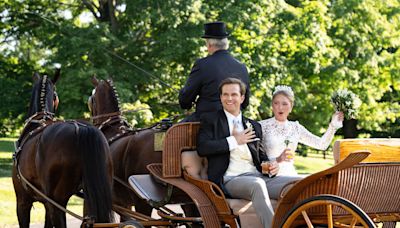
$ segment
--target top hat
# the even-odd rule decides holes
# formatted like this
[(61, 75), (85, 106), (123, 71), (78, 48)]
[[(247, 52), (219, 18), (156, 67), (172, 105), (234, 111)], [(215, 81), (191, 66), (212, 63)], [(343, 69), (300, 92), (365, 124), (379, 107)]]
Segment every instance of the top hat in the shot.
[(229, 35), (226, 31), (226, 26), (224, 22), (210, 22), (212, 23), (208, 23), (204, 24), (204, 28), (205, 32), (202, 38), (207, 38), (222, 39), (228, 37)]

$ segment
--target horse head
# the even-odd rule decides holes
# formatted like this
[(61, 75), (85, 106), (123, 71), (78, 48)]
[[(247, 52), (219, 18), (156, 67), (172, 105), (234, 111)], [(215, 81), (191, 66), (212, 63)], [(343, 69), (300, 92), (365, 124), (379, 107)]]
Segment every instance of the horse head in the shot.
[(111, 113), (115, 113), (120, 111), (119, 104), (119, 100), (118, 95), (112, 80), (111, 79), (105, 80), (98, 80), (94, 75), (92, 78), (92, 83), (95, 87), (92, 92), (92, 95), (89, 97), (88, 102), (89, 110), (91, 111), (92, 117), (100, 116), (104, 116)]
[(33, 86), (29, 109), (28, 116), (31, 116), (39, 112), (45, 112), (54, 113), (58, 106), (59, 101), (55, 85), (60, 76), (60, 69), (57, 69), (53, 78), (54, 79), (49, 79), (47, 75), (40, 76), (36, 71), (33, 75)]

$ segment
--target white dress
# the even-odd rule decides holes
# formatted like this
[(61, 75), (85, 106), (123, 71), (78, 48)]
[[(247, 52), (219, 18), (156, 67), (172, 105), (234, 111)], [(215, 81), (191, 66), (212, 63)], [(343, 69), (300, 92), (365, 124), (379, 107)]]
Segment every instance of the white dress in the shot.
[[(285, 140), (289, 142), (288, 146), (292, 151), (296, 150), (298, 143), (301, 143), (319, 150), (326, 150), (331, 142), (337, 129), (341, 127), (342, 122), (336, 121), (332, 121), (324, 135), (321, 137), (316, 136), (309, 131), (297, 121), (291, 121), (279, 122), (274, 117), (265, 120), (259, 121), (262, 127), (263, 138), (262, 140), (269, 158), (276, 158), (286, 149)], [(278, 175), (291, 176), (296, 176), (298, 175), (295, 169), (293, 160), (291, 161), (284, 161), (279, 164), (279, 170)]]

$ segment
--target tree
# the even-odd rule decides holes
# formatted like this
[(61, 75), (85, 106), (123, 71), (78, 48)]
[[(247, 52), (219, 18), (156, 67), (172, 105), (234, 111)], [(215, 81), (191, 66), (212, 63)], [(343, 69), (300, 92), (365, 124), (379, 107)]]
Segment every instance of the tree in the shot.
[[(213, 1), (189, 0), (166, 1), (86, 0), (82, 1), (68, 0), (54, 2), (42, 0), (0, 3), (0, 27), (3, 32), (0, 36), (1, 60), (0, 78), (2, 93), (0, 124), (3, 135), (21, 127), (29, 98), (30, 76), (35, 71), (52, 72), (54, 63), (62, 64), (62, 75), (57, 87), (61, 102), (58, 114), (63, 118), (88, 118), (89, 114), (86, 103), (92, 89), (89, 78), (94, 74), (103, 79), (112, 77), (118, 90), (123, 108), (149, 107), (151, 112), (141, 112), (131, 116), (138, 121), (137, 126), (144, 126), (166, 117), (181, 113), (177, 100), (178, 91), (183, 85), (195, 59), (206, 55), (201, 37), (204, 22), (219, 20), (227, 22), (228, 29), (231, 33), (230, 42), (232, 54), (246, 63), (250, 71), (252, 96), (251, 105), (246, 112), (255, 119), (263, 119), (272, 115), (270, 106), (273, 87), (279, 84), (287, 84), (292, 86), (296, 96), (295, 108), (291, 118), (299, 121), (314, 133), (319, 134), (325, 130), (333, 110), (330, 100), (331, 93), (338, 88), (347, 88), (359, 95), (363, 102), (358, 119), (360, 132), (372, 136), (385, 137), (399, 135), (400, 52), (398, 47), (400, 43), (400, 2), (393, 0), (383, 1), (361, 0), (312, 1), (290, 0)], [(16, 98), (10, 98), (9, 94), (14, 94)]]

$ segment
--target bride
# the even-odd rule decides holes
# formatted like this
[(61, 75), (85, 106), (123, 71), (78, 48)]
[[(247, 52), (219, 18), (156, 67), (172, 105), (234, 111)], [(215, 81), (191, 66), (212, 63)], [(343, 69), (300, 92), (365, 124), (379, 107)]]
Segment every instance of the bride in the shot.
[(268, 119), (259, 121), (262, 127), (263, 135), (262, 141), (266, 149), (268, 157), (273, 159), (275, 158), (279, 165), (279, 171), (278, 175), (291, 176), (298, 176), (294, 166), (293, 156), (298, 144), (301, 143), (319, 150), (326, 150), (331, 142), (337, 129), (341, 128), (344, 116), (342, 112), (337, 112), (333, 114), (332, 119), (327, 130), (323, 136), (319, 137), (311, 133), (297, 121), (289, 121), (287, 118), (293, 107), (294, 101), (294, 94), (290, 86), (279, 85), (275, 87), (272, 99), (272, 108), (274, 116)]

